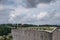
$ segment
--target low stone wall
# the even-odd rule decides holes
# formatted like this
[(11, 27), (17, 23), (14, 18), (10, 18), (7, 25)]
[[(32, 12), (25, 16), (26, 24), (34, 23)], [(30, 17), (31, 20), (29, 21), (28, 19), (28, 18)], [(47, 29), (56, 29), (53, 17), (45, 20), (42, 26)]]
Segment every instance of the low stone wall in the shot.
[(60, 28), (56, 28), (53, 32), (42, 31), (36, 30), (22, 30), (16, 29), (12, 29), (12, 31), (11, 31), (13, 36), (13, 40), (60, 40)]

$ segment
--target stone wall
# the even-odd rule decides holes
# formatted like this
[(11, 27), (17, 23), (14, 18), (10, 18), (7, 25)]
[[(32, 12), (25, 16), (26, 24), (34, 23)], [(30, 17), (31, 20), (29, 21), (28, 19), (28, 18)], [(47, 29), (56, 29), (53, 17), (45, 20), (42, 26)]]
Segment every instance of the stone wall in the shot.
[(13, 40), (51, 40), (51, 34), (48, 32), (44, 31), (32, 30), (22, 30), (14, 29), (13, 31), (12, 29)]
[(58, 28), (52, 32), (52, 40), (60, 40), (60, 28)]
[(51, 32), (37, 30), (22, 30), (16, 29), (12, 29), (13, 40), (60, 40), (60, 28), (56, 28), (53, 32), (49, 33)]

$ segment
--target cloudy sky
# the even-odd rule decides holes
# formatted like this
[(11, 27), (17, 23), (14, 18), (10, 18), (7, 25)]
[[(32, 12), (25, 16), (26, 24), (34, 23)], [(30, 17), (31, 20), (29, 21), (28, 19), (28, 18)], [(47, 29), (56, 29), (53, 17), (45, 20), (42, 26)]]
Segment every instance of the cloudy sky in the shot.
[(21, 23), (26, 24), (24, 23), (29, 24), (60, 24), (60, 0), (0, 0), (0, 24), (5, 23)]

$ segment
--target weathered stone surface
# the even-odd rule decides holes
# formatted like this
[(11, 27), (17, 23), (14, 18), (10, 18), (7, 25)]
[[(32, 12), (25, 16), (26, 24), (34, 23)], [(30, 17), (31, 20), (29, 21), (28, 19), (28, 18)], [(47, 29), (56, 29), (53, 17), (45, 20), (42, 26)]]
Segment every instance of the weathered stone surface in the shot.
[(13, 31), (12, 29), (13, 40), (50, 40), (52, 38), (50, 37), (51, 35), (49, 32), (43, 31), (31, 30), (22, 30), (14, 29)]
[(13, 40), (60, 40), (60, 28), (56, 28), (53, 32), (49, 33), (51, 32), (44, 31), (34, 30), (22, 30), (16, 29), (12, 29)]
[(60, 28), (57, 28), (57, 29), (53, 31), (52, 36), (52, 40), (60, 40)]

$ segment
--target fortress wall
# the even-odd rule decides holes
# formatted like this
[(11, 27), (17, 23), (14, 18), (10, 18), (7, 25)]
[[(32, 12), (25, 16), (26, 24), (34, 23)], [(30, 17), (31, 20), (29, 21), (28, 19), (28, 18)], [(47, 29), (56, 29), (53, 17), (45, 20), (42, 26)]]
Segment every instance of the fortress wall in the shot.
[(52, 40), (60, 40), (60, 27), (57, 28), (57, 29), (52, 32)]
[(32, 30), (24, 30), (14, 29), (12, 30), (13, 40), (52, 40), (51, 35), (51, 33), (44, 31)]

